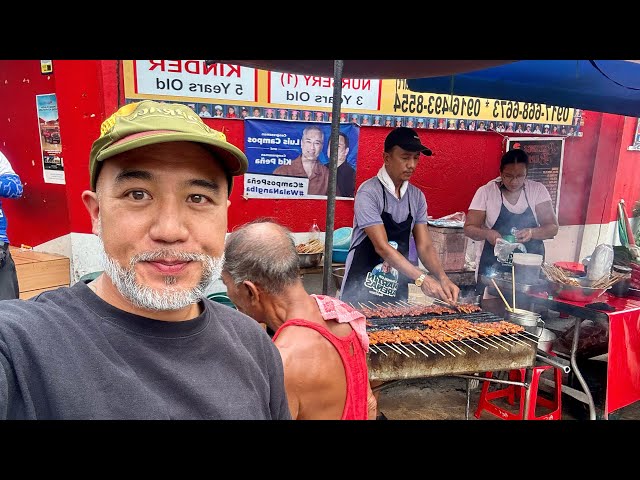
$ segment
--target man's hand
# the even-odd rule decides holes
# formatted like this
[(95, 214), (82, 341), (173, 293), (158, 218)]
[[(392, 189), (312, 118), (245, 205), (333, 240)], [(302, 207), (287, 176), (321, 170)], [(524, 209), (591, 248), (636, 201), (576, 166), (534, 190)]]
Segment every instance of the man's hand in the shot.
[(457, 303), (458, 294), (460, 290), (446, 275), (439, 282), (431, 276), (427, 276), (424, 281), (421, 287), (422, 292), (427, 296), (441, 299), (448, 303), (453, 304)]
[(440, 283), (445, 295), (446, 296), (441, 298), (451, 304), (457, 304), (458, 296), (460, 291), (459, 287), (452, 282), (449, 278), (445, 276), (441, 279)]
[(445, 294), (439, 282), (429, 275), (427, 275), (424, 280), (421, 286), (421, 290), (425, 295), (429, 297), (433, 297), (443, 299), (445, 298)]
[(533, 239), (533, 232), (532, 228), (524, 228), (526, 229), (518, 230), (515, 235), (516, 241), (521, 243), (525, 243)]
[(497, 231), (492, 229), (488, 231), (486, 235), (486, 239), (490, 244), (495, 246), (496, 242), (498, 238), (502, 238), (501, 234)]

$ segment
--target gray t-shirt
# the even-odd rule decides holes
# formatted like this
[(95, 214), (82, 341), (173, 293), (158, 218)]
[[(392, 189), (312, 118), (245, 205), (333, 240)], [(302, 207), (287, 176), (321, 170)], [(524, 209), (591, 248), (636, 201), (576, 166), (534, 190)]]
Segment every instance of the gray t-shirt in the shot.
[(262, 327), (253, 319), (229, 307), (204, 299), (204, 312), (193, 320), (177, 322), (160, 321), (124, 312), (103, 301), (81, 281), (71, 287), (45, 292), (29, 300), (4, 300), (0, 305), (0, 419), (291, 419), (284, 387), (283, 365), (278, 350)]
[(399, 223), (405, 221), (409, 213), (409, 201), (411, 205), (411, 213), (413, 217), (411, 228), (413, 230), (415, 224), (427, 224), (427, 203), (424, 193), (417, 187), (409, 183), (405, 193), (400, 200), (389, 192), (385, 190), (383, 198), (383, 186), (376, 175), (362, 183), (356, 194), (354, 204), (354, 219), (351, 246), (345, 264), (345, 272), (343, 285), (347, 278), (354, 254), (354, 247), (358, 246), (366, 237), (365, 228), (377, 224), (383, 224), (381, 216), (386, 196), (386, 211), (391, 215), (394, 221)]

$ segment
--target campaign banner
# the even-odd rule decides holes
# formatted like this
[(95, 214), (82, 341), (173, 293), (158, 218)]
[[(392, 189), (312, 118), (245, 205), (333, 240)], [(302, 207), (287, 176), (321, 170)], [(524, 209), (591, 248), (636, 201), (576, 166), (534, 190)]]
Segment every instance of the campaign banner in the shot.
[[(256, 198), (326, 198), (328, 186), (331, 126), (325, 123), (260, 119), (246, 119), (245, 124), (244, 150), (248, 160), (248, 168), (244, 183), (245, 196)], [(342, 165), (338, 167), (336, 198), (354, 198), (355, 175), (359, 133), (359, 127), (352, 124), (340, 126), (340, 136), (338, 146), (338, 160), (344, 160)]]

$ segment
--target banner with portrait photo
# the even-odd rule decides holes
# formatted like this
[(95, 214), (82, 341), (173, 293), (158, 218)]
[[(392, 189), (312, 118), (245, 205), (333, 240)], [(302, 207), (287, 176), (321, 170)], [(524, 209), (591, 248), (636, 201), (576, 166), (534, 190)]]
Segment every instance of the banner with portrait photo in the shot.
[[(329, 173), (329, 165), (331, 125), (326, 123), (262, 119), (246, 119), (245, 124), (245, 153), (248, 159), (248, 170), (244, 177), (244, 196), (251, 198), (306, 198), (311, 199), (326, 198)], [(340, 135), (338, 153), (338, 159), (345, 158), (343, 164), (338, 167), (336, 199), (353, 199), (355, 184), (355, 173), (359, 134), (359, 127), (354, 124), (340, 125)], [(305, 167), (312, 168), (312, 173), (309, 177)]]

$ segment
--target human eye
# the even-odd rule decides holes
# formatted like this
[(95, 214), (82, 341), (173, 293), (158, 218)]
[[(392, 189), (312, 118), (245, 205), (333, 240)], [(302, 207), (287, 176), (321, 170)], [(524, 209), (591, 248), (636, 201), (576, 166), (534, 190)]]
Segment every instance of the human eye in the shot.
[(201, 204), (211, 203), (212, 201), (210, 198), (204, 195), (200, 194), (191, 194), (193, 195), (189, 195), (188, 200), (190, 203)]
[(139, 201), (149, 199), (151, 198), (149, 194), (146, 192), (142, 190), (132, 190), (127, 192), (126, 192), (125, 196), (132, 199), (132, 200)]

